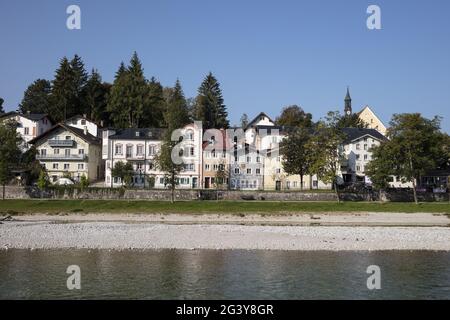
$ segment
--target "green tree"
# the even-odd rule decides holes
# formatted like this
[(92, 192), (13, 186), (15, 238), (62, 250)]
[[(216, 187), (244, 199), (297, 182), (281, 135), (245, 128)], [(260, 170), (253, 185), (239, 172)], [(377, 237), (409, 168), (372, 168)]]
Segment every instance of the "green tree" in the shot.
[(83, 189), (84, 189), (88, 187), (89, 185), (89, 181), (85, 175), (84, 174), (80, 177), (80, 181), (79, 184), (82, 190)]
[[(170, 95), (168, 96), (167, 107), (165, 114), (165, 120), (168, 125), (168, 128), (161, 145), (161, 152), (156, 156), (155, 161), (159, 169), (164, 172), (164, 178), (166, 187), (170, 188), (171, 192), (171, 201), (174, 202), (175, 198), (174, 196), (176, 187), (178, 183), (178, 175), (183, 169), (183, 164), (174, 161), (172, 154), (176, 155), (177, 149), (175, 149), (179, 140), (173, 141), (172, 138), (172, 133), (176, 130), (182, 128), (190, 122), (187, 104), (179, 80), (177, 80), (174, 88), (170, 91)], [(178, 150), (178, 156), (181, 156), (181, 150)]]
[(216, 189), (216, 198), (217, 202), (219, 200), (219, 196), (218, 194), (219, 190), (224, 188), (224, 187), (228, 188), (227, 183), (226, 184), (227, 180), (229, 174), (226, 165), (225, 161), (221, 161), (218, 165), (218, 169), (216, 172), (214, 180), (214, 184)]
[(358, 114), (354, 113), (353, 113), (349, 115), (343, 115), (341, 116), (336, 110), (336, 114), (337, 113), (339, 118), (336, 124), (337, 128), (367, 128), (368, 124), (361, 119)]
[(335, 190), (338, 202), (340, 202), (338, 188), (338, 173), (340, 165), (340, 160), (342, 144), (344, 137), (341, 131), (337, 127), (337, 123), (339, 119), (337, 112), (329, 112), (325, 118), (317, 123), (315, 131), (308, 142), (306, 148), (311, 151), (310, 155), (312, 160), (310, 164), (310, 173), (316, 173), (319, 179), (326, 183), (331, 183), (334, 190)]
[(5, 113), (4, 109), (3, 107), (4, 99), (0, 97), (0, 115)]
[(198, 95), (196, 99), (195, 115), (196, 119), (203, 122), (203, 128), (207, 129), (214, 128), (220, 129), (229, 127), (228, 115), (220, 87), (220, 85), (216, 78), (210, 73), (205, 78), (198, 90)]
[(240, 122), (241, 128), (246, 128), (249, 122), (248, 115), (245, 113), (244, 112), (240, 119)]
[(127, 105), (127, 81), (128, 73), (126, 68), (123, 62), (122, 62), (117, 72), (108, 97), (107, 102), (107, 110), (110, 115), (110, 121), (113, 126), (117, 128), (124, 128), (129, 127), (129, 124), (127, 115), (127, 111), (125, 107), (123, 107)]
[(45, 113), (49, 114), (51, 111), (50, 99), (51, 89), (51, 85), (50, 81), (43, 79), (37, 79), (30, 85), (28, 87), (24, 93), (24, 96), (19, 106), (19, 112), (24, 113), (30, 112), (31, 113)]
[(312, 137), (312, 132), (309, 128), (303, 127), (299, 127), (294, 130), (291, 130), (288, 135), (280, 144), (280, 153), (282, 156), (282, 160), (283, 170), (290, 175), (300, 175), (300, 184), (302, 190), (303, 188), (304, 176), (310, 173), (310, 168), (313, 161), (311, 155), (315, 151), (308, 148), (311, 147), (310, 140)]
[(418, 203), (416, 188), (418, 179), (429, 170), (438, 168), (438, 159), (442, 159), (443, 147), (443, 136), (440, 130), (440, 118), (436, 117), (431, 120), (423, 117), (418, 113), (412, 113), (410, 114), (395, 114), (392, 118), (387, 134), (388, 140), (373, 148), (373, 156), (369, 166), (371, 175), (377, 179), (375, 171), (379, 168), (384, 170), (383, 175), (387, 174), (401, 177), (403, 181), (412, 183), (414, 199), (415, 203)]
[(49, 184), (49, 178), (47, 173), (45, 169), (42, 169), (39, 174), (39, 179), (38, 177), (37, 185), (41, 193), (41, 199), (43, 195), (43, 190), (44, 192), (47, 188)]
[(312, 113), (307, 113), (300, 107), (296, 105), (292, 105), (287, 107), (284, 107), (279, 117), (277, 117), (275, 121), (277, 125), (281, 126), (294, 127), (311, 128), (313, 124), (312, 119)]
[(161, 84), (160, 84), (153, 76), (148, 84), (148, 101), (146, 109), (143, 114), (142, 119), (142, 127), (166, 127), (166, 124), (164, 120), (164, 116), (166, 105), (163, 92), (163, 88)]
[(82, 91), (87, 77), (81, 60), (77, 55), (70, 61), (65, 57), (60, 61), (60, 65), (55, 74), (55, 78), (52, 83), (52, 88), (50, 97), (51, 107), (51, 112), (49, 112), (57, 122), (64, 120), (79, 113), (84, 109), (82, 105)]
[(17, 123), (14, 121), (6, 121), (0, 123), (0, 183), (3, 187), (2, 199), (6, 198), (5, 197), (5, 186), (14, 176), (13, 170), (17, 169), (17, 165), (20, 161), (21, 153), (20, 147), (22, 140), (19, 134), (16, 129)]
[(133, 167), (131, 163), (125, 163), (121, 161), (118, 161), (114, 166), (112, 170), (112, 177), (120, 178), (122, 182), (122, 185), (129, 187), (132, 185), (133, 181), (134, 171)]
[(105, 125), (108, 121), (109, 115), (106, 109), (107, 105), (107, 96), (109, 92), (110, 85), (102, 82), (102, 78), (96, 69), (92, 69), (91, 73), (83, 89), (83, 94), (84, 104), (83, 102), (85, 108), (83, 113), (86, 114), (89, 119), (98, 123), (102, 122), (102, 120)]

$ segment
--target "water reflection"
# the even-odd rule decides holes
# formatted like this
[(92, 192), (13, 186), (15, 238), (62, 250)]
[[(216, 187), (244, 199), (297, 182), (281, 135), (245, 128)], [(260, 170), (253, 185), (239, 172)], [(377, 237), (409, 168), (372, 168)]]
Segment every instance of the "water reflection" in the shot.
[[(422, 299), (450, 299), (450, 252), (404, 251), (362, 252), (239, 251), (189, 250), (129, 251), (88, 250), (9, 250), (0, 252), (0, 298), (25, 299), (91, 299), (95, 298), (106, 299), (114, 298), (137, 299), (380, 299)], [(69, 291), (66, 287), (66, 267), (73, 264), (81, 267), (82, 290)], [(380, 266), (382, 274), (382, 289), (370, 291), (366, 288), (367, 267), (374, 264)]]

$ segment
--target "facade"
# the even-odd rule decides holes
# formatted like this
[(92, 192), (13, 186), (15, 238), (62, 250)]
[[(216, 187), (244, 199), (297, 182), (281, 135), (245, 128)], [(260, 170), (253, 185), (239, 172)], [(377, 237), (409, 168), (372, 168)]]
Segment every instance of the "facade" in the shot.
[(102, 126), (88, 119), (87, 119), (85, 115), (77, 115), (70, 118), (65, 121), (65, 124), (82, 130), (87, 130), (87, 132), (96, 137), (97, 137), (101, 138), (101, 134)]
[(340, 174), (343, 180), (339, 183), (353, 183), (358, 182), (371, 183), (367, 176), (366, 178), (365, 171), (366, 165), (368, 164), (372, 157), (371, 149), (379, 144), (386, 139), (381, 133), (374, 129), (344, 128), (343, 131), (346, 137), (346, 138), (340, 152), (342, 156), (340, 168)]
[[(133, 186), (148, 188), (166, 188), (165, 178), (165, 174), (158, 169), (155, 161), (155, 157), (160, 151), (165, 129), (153, 128), (148, 128), (144, 129), (105, 129), (103, 132), (102, 156), (105, 161), (105, 186), (110, 187), (118, 187), (123, 185), (123, 181), (118, 177), (112, 177), (112, 170), (117, 162), (131, 163), (135, 173), (132, 179)], [(202, 170), (202, 148), (201, 150), (202, 128), (193, 123), (188, 125), (181, 130), (184, 137), (183, 142), (184, 151), (183, 156), (184, 170), (178, 175), (179, 179), (177, 188), (187, 189), (200, 187)]]
[[(230, 165), (231, 153), (233, 145), (227, 141), (227, 132), (223, 129), (219, 130), (210, 130), (205, 133), (203, 144), (202, 146), (203, 150), (202, 155), (203, 155), (202, 166), (202, 183), (201, 187), (205, 189), (216, 188), (216, 187), (223, 188), (229, 186)], [(222, 176), (226, 176), (225, 181), (216, 181), (219, 171), (223, 171)]]
[(36, 157), (47, 170), (51, 183), (57, 182), (59, 178), (68, 177), (75, 181), (79, 181), (83, 175), (91, 182), (103, 178), (102, 162), (101, 155), (101, 140), (87, 132), (87, 130), (83, 130), (63, 124), (58, 124), (43, 134), (28, 142), (35, 146), (38, 153)]
[(365, 106), (358, 114), (359, 118), (363, 121), (368, 125), (368, 128), (374, 129), (380, 132), (381, 134), (385, 136), (386, 135), (387, 129), (383, 123), (372, 110), (369, 106)]
[(33, 139), (49, 130), (53, 125), (53, 123), (49, 116), (45, 114), (37, 114), (29, 113), (23, 114), (15, 112), (11, 112), (4, 114), (0, 117), (0, 121), (13, 120), (17, 122), (17, 130), (24, 142), (22, 146), (22, 150), (26, 151), (29, 147), (28, 143)]

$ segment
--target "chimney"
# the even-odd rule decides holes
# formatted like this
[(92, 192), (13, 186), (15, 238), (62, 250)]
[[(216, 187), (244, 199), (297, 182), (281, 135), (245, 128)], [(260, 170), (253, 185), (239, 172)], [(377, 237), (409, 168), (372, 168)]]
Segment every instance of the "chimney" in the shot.
[(84, 135), (87, 135), (88, 131), (87, 126), (84, 126)]

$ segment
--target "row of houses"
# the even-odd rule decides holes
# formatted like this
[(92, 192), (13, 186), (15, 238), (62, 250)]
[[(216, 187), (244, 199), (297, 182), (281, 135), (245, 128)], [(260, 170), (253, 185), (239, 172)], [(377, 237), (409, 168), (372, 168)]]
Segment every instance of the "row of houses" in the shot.
[[(123, 185), (121, 178), (112, 176), (112, 170), (118, 162), (132, 163), (134, 174), (132, 182), (135, 187), (165, 188), (164, 172), (159, 171), (154, 159), (160, 150), (165, 129), (156, 128), (124, 129), (104, 128), (83, 116), (76, 116), (67, 120), (63, 123), (53, 124), (50, 116), (44, 115), (10, 113), (3, 116), (1, 120), (14, 119), (18, 124), (18, 130), (24, 139), (24, 149), (31, 145), (36, 147), (38, 160), (47, 171), (51, 181), (55, 183), (63, 177), (70, 177), (74, 181), (79, 181), (83, 175), (92, 183), (109, 187), (118, 187)], [(217, 187), (217, 172), (226, 171), (225, 183), (230, 189), (253, 190), (285, 190), (308, 189), (324, 189), (332, 187), (322, 182), (315, 176), (305, 176), (302, 182), (299, 176), (289, 175), (283, 171), (282, 157), (278, 152), (279, 143), (286, 137), (286, 131), (275, 123), (266, 113), (260, 113), (244, 128), (234, 128), (226, 130), (203, 130), (201, 123), (196, 122), (188, 125), (181, 129), (183, 156), (182, 154), (183, 169), (178, 176), (178, 188), (199, 188), (208, 189)], [(384, 139), (385, 126), (367, 106), (359, 114), (372, 128), (363, 129), (349, 128), (343, 129), (347, 138), (342, 146), (341, 152), (343, 157), (340, 168), (340, 183), (362, 182), (370, 184), (370, 180), (365, 174), (365, 167), (371, 159), (371, 148), (377, 145)], [(398, 187), (405, 186), (394, 178), (391, 185)]]

